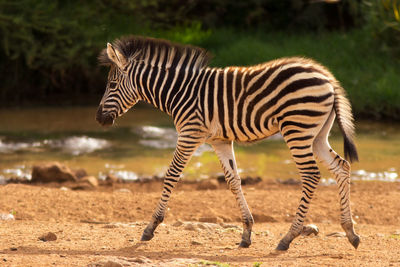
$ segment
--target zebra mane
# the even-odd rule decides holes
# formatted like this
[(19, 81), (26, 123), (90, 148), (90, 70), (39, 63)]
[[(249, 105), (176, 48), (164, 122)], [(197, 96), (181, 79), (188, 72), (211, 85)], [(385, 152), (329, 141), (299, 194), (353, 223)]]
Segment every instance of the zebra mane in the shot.
[[(175, 43), (165, 40), (139, 36), (128, 36), (120, 39), (116, 39), (113, 43), (114, 48), (118, 49), (128, 61), (143, 61), (147, 64), (151, 64), (153, 57), (158, 55), (163, 50), (167, 58), (165, 66), (167, 68), (173, 68), (177, 66), (181, 58), (186, 55), (193, 58), (190, 67), (194, 69), (201, 69), (208, 66), (210, 55), (207, 51), (201, 48), (189, 45), (184, 45)], [(108, 57), (106, 49), (103, 49), (98, 58), (100, 65), (112, 65), (113, 63), (109, 57)], [(146, 62), (147, 58), (148, 58), (150, 62)]]

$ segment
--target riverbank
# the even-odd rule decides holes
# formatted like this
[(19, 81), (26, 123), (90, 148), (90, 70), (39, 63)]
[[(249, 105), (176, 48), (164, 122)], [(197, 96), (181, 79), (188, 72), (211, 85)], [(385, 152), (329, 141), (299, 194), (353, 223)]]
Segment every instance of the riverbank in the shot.
[[(276, 265), (287, 266), (333, 265), (348, 266), (394, 266), (400, 264), (398, 253), (400, 246), (400, 230), (399, 215), (400, 183), (366, 182), (356, 182), (352, 184), (351, 200), (357, 232), (361, 235), (361, 245), (356, 251), (341, 234), (342, 230), (339, 223), (338, 193), (336, 186), (319, 186), (308, 215), (307, 223), (317, 224), (321, 232), (315, 237), (301, 237), (295, 240), (287, 253), (275, 255), (271, 253), (289, 227), (299, 201), (301, 191), (299, 185), (285, 185), (269, 181), (263, 181), (255, 185), (244, 185), (244, 192), (255, 219), (253, 243), (249, 249), (237, 249), (237, 243), (240, 239), (241, 227), (238, 210), (233, 196), (223, 183), (214, 190), (199, 190), (196, 183), (185, 183), (179, 184), (171, 199), (167, 215), (152, 241), (145, 243), (139, 241), (142, 232), (159, 198), (162, 186), (161, 182), (113, 184), (84, 190), (71, 190), (72, 183), (40, 185), (8, 184), (0, 186), (0, 213), (12, 213), (16, 220), (0, 221), (0, 259), (5, 266), (55, 266), (89, 266), (104, 266), (103, 262), (112, 261), (131, 266), (140, 265), (186, 266), (190, 264), (201, 266), (211, 262), (221, 267), (223, 262), (233, 266), (251, 266), (260, 261), (266, 266)], [(55, 233), (57, 241), (41, 242), (38, 237), (49, 232)]]

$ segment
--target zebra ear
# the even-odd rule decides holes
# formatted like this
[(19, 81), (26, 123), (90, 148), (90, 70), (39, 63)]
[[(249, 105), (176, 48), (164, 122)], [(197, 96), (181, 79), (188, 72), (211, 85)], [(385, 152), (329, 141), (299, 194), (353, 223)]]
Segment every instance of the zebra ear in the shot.
[(128, 62), (126, 58), (116, 49), (109, 43), (107, 43), (107, 54), (110, 60), (116, 64), (120, 69), (124, 69)]

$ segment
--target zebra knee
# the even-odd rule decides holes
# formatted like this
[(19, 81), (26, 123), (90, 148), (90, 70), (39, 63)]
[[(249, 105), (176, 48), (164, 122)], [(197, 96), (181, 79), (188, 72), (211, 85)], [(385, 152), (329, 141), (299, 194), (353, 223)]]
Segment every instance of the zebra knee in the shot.
[(228, 177), (230, 178), (226, 178), (226, 181), (229, 188), (233, 193), (235, 193), (239, 191), (241, 187), (241, 182), (240, 178), (232, 177)]

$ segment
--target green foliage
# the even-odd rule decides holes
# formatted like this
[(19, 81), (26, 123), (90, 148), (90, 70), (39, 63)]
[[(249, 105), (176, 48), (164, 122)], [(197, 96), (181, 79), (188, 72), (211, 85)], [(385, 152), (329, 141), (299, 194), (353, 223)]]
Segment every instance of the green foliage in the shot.
[(400, 59), (400, 0), (364, 0), (364, 7), (365, 13), (367, 20), (367, 26), (373, 34), (375, 39), (380, 43), (380, 48), (384, 51), (394, 52), (394, 54)]
[[(113, 1), (84, 1), (77, 3), (71, 1), (51, 0), (16, 0), (12, 1), (0, 0), (0, 59), (2, 63), (0, 67), (0, 72), (5, 78), (2, 83), (1, 96), (2, 103), (7, 98), (7, 103), (20, 102), (19, 98), (40, 100), (42, 97), (50, 102), (46, 97), (50, 95), (69, 95), (72, 99), (78, 96), (93, 93), (98, 85), (96, 74), (96, 58), (99, 51), (109, 37), (134, 30), (137, 25), (129, 12), (136, 7), (128, 1), (119, 0)], [(115, 28), (124, 25), (124, 29)], [(121, 14), (119, 17), (114, 14)]]
[(238, 32), (233, 29), (223, 29), (213, 32), (208, 41), (203, 42), (204, 47), (208, 48), (215, 56), (211, 64), (220, 67), (231, 65), (251, 65), (281, 57), (294, 56), (304, 56), (312, 58), (327, 66), (341, 83), (347, 92), (352, 103), (353, 109), (357, 116), (362, 116), (370, 118), (389, 118), (400, 119), (400, 91), (398, 87), (400, 83), (399, 68), (400, 70), (400, 62), (386, 53), (377, 49), (377, 44), (370, 39), (370, 32), (363, 30), (354, 30), (346, 33), (334, 32), (329, 33), (289, 34), (277, 32), (271, 33), (265, 33), (261, 31), (251, 32)]
[[(290, 0), (286, 1), (264, 0), (233, 1), (227, 0), (135, 0), (89, 0), (80, 2), (55, 0), (0, 0), (0, 74), (3, 79), (0, 88), (0, 104), (7, 105), (32, 103), (48, 105), (97, 103), (103, 92), (107, 70), (97, 67), (97, 55), (107, 42), (124, 35), (132, 34), (159, 37), (182, 43), (192, 44), (207, 48), (214, 54), (213, 66), (242, 65), (255, 64), (283, 56), (302, 55), (314, 58), (330, 68), (348, 91), (355, 112), (359, 115), (400, 119), (399, 74), (399, 58), (388, 56), (389, 51), (400, 56), (400, 39), (399, 0), (342, 0), (333, 4), (326, 1)], [(360, 26), (364, 28), (348, 31), (338, 31)], [(371, 43), (371, 31), (375, 41)]]
[(235, 1), (227, 0), (193, 0), (189, 1), (181, 0), (153, 0), (150, 4), (140, 7), (141, 11), (149, 22), (154, 26), (158, 28), (170, 28), (176, 25), (182, 25), (189, 22), (197, 21), (207, 28), (218, 28), (222, 25), (243, 29), (247, 29), (262, 28), (266, 30), (300, 30), (313, 30), (351, 27), (359, 23), (359, 1), (349, 0), (344, 0), (333, 3), (326, 1), (292, 0), (279, 1), (273, 0), (239, 0)]

